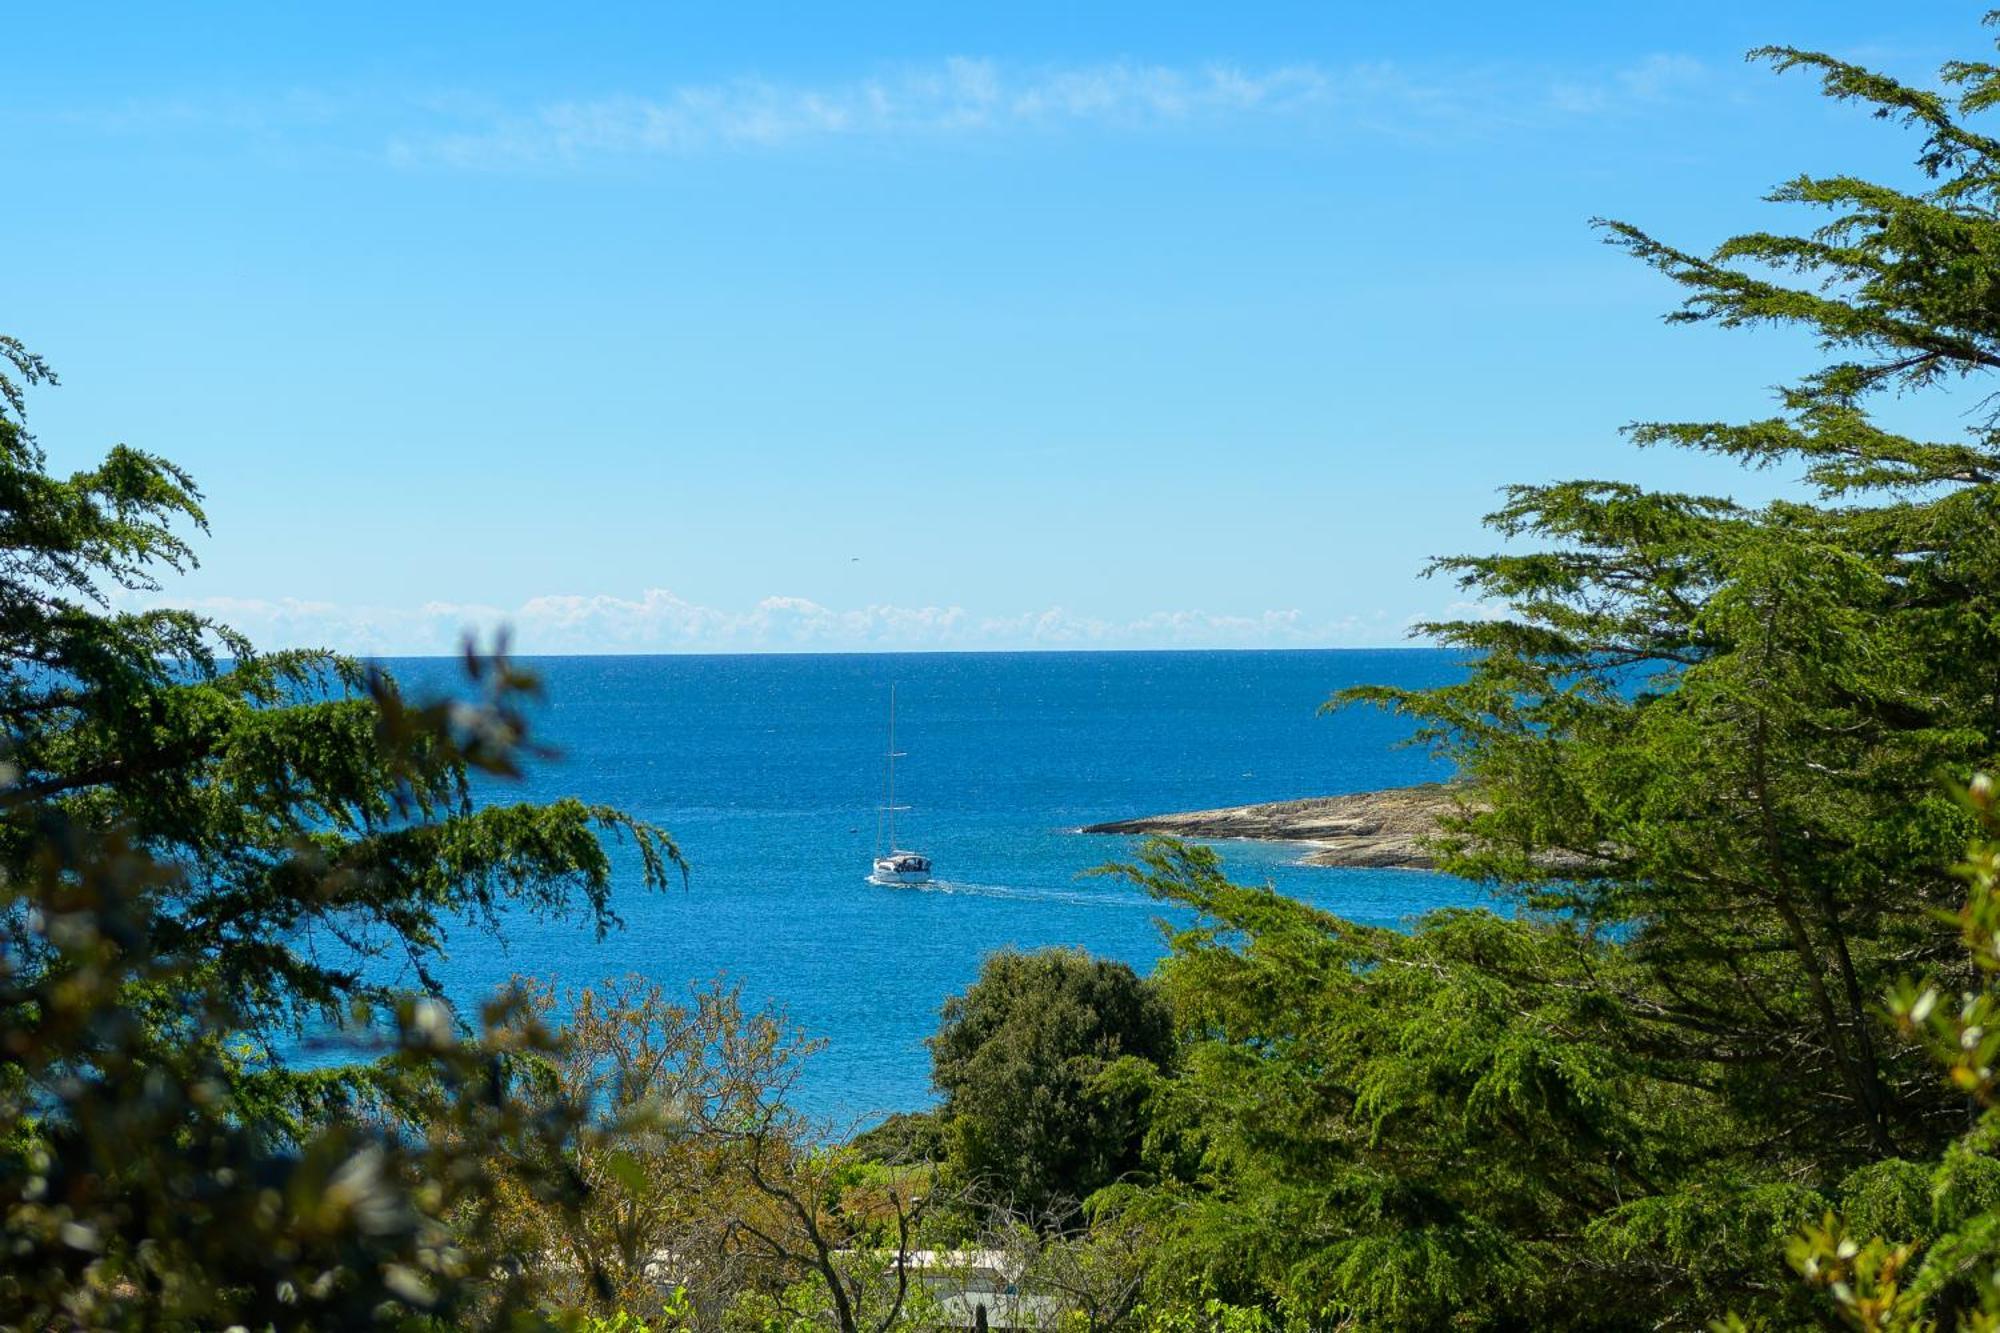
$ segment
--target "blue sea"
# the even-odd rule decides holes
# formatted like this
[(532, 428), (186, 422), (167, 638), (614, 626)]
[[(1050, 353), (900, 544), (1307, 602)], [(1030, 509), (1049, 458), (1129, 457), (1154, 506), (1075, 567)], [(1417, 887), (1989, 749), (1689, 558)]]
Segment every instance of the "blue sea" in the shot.
[[(1078, 826), (1122, 817), (1372, 789), (1447, 776), (1419, 750), (1397, 747), (1407, 725), (1375, 710), (1317, 711), (1332, 690), (1359, 683), (1438, 685), (1458, 676), (1452, 655), (1434, 650), (597, 657), (527, 659), (547, 692), (536, 725), (560, 755), (484, 799), (578, 798), (615, 805), (671, 831), (692, 867), (686, 886), (646, 893), (627, 854), (615, 904), (626, 925), (600, 941), (587, 926), (508, 921), (504, 944), (460, 928), (440, 975), (456, 999), (473, 1000), (518, 973), (573, 985), (635, 972), (676, 987), (721, 976), (740, 984), (748, 1002), (778, 1006), (826, 1044), (810, 1065), (799, 1096), (809, 1111), (848, 1125), (932, 1102), (924, 1038), (934, 1030), (942, 1002), (974, 980), (983, 957), (996, 949), (1075, 945), (1148, 971), (1163, 953), (1162, 906), (1120, 881), (1084, 873), (1128, 854), (1132, 840), (1079, 834)], [(1295, 846), (1236, 842), (1219, 846), (1229, 871), (1362, 921), (1396, 925), (1434, 907), (1487, 902), (1479, 888), (1435, 873), (1302, 867)], [(871, 885), (890, 685), (897, 687), (898, 800), (909, 802), (898, 840), (933, 857), (937, 880), (925, 888)], [(441, 658), (387, 662), (413, 693), (456, 685), (457, 665)]]

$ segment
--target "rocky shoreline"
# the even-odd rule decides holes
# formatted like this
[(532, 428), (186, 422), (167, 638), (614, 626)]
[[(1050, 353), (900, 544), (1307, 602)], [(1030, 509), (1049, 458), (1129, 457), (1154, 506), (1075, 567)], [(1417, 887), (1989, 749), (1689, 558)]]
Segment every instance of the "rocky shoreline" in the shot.
[(1422, 843), (1438, 830), (1439, 819), (1463, 797), (1464, 788), (1452, 784), (1433, 783), (1369, 792), (1152, 816), (1094, 824), (1080, 830), (1092, 834), (1163, 834), (1194, 840), (1243, 839), (1302, 843), (1314, 847), (1302, 860), (1316, 866), (1434, 869), (1437, 861)]

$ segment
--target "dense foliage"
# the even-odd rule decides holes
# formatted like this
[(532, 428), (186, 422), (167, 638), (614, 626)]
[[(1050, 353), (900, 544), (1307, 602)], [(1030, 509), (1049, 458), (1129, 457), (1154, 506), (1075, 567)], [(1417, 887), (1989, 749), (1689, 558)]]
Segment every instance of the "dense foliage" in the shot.
[[(682, 999), (641, 978), (629, 977), (565, 993), (532, 982), (521, 987), (537, 1015), (564, 1014), (560, 1046), (541, 1058), (553, 1076), (536, 1097), (554, 1113), (572, 1105), (591, 1108), (575, 1135), (548, 1161), (498, 1155), (486, 1168), (499, 1181), (497, 1223), (510, 1253), (535, 1257), (540, 1295), (560, 1308), (605, 1317), (651, 1309), (671, 1293), (680, 1319), (705, 1327), (830, 1326), (841, 1333), (888, 1329), (904, 1318), (915, 1295), (906, 1260), (939, 1197), (928, 1163), (871, 1163), (792, 1107), (787, 1096), (814, 1044), (776, 1012), (746, 1012), (736, 991), (719, 984), (694, 987)], [(557, 1163), (573, 1171), (586, 1193), (581, 1207), (550, 1209), (539, 1183)]]
[[(472, 765), (514, 772), (524, 731), (517, 689), (495, 694), (496, 707), (428, 715), (404, 708), (392, 679), (323, 652), (261, 654), (224, 626), (188, 612), (111, 610), (113, 593), (155, 592), (159, 572), (185, 570), (195, 559), (183, 528), (205, 524), (192, 480), (168, 462), (120, 445), (99, 466), (58, 479), (21, 421), (22, 388), (49, 378), (43, 363), (10, 343), (1, 348), (20, 381), (0, 373), (0, 629), (0, 723), (16, 773), (0, 809), (58, 816), (92, 828), (123, 826), (141, 846), (184, 871), (185, 888), (155, 897), (163, 946), (208, 958), (211, 975), (269, 1032), (335, 1013), (348, 998), (387, 993), (363, 979), (361, 961), (384, 954), (405, 962), (422, 983), (451, 921), (491, 924), (502, 906), (545, 914), (582, 910), (609, 926), (611, 870), (603, 835), (623, 836), (637, 849), (643, 881), (663, 884), (676, 851), (661, 832), (610, 809), (567, 800), (545, 805), (472, 804), (467, 779)], [(33, 836), (18, 829), (0, 848), (0, 867), (23, 867)]]
[(1927, 1044), (1885, 1020), (1881, 997), (1918, 971), (1947, 994), (1971, 988), (1973, 971), (1945, 920), (1962, 895), (1952, 871), (1973, 829), (1949, 786), (2000, 758), (2000, 426), (1980, 408), (1955, 441), (1900, 435), (1874, 414), (1883, 399), (1943, 387), (2000, 365), (2000, 145), (1965, 122), (2000, 98), (2000, 66), (1948, 65), (1950, 96), (1914, 89), (1830, 57), (1787, 49), (1759, 53), (1922, 133), (1923, 187), (1906, 190), (1844, 177), (1795, 179), (1774, 197), (1827, 215), (1812, 233), (1742, 235), (1701, 257), (1612, 222), (1609, 238), (1689, 289), (1677, 321), (1800, 326), (1815, 334), (1832, 359), (1782, 392), (1780, 414), (1755, 423), (1685, 422), (1633, 427), (1640, 445), (1676, 445), (1801, 471), (1805, 492), (1762, 507), (1599, 480), (1513, 488), (1492, 525), (1525, 548), (1437, 563), (1503, 616), (1425, 627), (1472, 654), (1465, 681), (1437, 690), (1353, 689), (1334, 705), (1378, 704), (1408, 715), (1476, 790), (1446, 838), (1447, 867), (1493, 885), (1522, 914), (1445, 913), (1407, 934), (1366, 930), (1220, 878), (1205, 854), (1163, 846), (1132, 872), (1156, 892), (1200, 911), (1161, 974), (1183, 1024), (1183, 1073), (1158, 1090), (1152, 1147), (1167, 1182), (1143, 1200), (1189, 1289), (1310, 1323), (1357, 1318), (1369, 1327), (1696, 1324), (1728, 1306), (1787, 1325), (1817, 1309), (1783, 1264), (1788, 1236), (1831, 1210), (1901, 1237), (1991, 1222), (1992, 1160), (1963, 1144), (1965, 1090), (1938, 1079)]
[[(583, 911), (610, 925), (608, 833), (630, 839), (643, 882), (661, 884), (678, 853), (661, 832), (603, 807), (473, 804), (472, 776), (508, 777), (530, 753), (523, 702), (534, 682), (498, 657), (469, 656), (474, 698), (413, 705), (384, 676), (323, 653), (259, 654), (224, 627), (185, 612), (113, 610), (113, 595), (153, 590), (157, 573), (193, 563), (185, 528), (204, 522), (192, 482), (172, 464), (121, 445), (98, 466), (58, 478), (22, 422), (27, 389), (51, 376), (19, 342), (0, 338), (0, 855), (0, 1322), (8, 1326), (348, 1326), (430, 1310), (468, 1322), (528, 1319), (523, 1270), (492, 1248), (494, 1196), (479, 1162), (499, 1154), (545, 1163), (526, 1185), (551, 1209), (577, 1206), (582, 1192), (564, 1157), (584, 1109), (555, 1098), (528, 1109), (517, 1094), (554, 1038), (507, 997), (495, 998), (478, 1039), (433, 998), (400, 996), (382, 983), (385, 954), (434, 994), (428, 967), (453, 923), (491, 930), (504, 910)], [(295, 1068), (280, 1058), (314, 1025), (352, 1030), (370, 1066)]]
[[(183, 870), (135, 844), (122, 829), (96, 830), (47, 815), (24, 837), (35, 859), (0, 890), (8, 934), (0, 972), (0, 1208), (0, 1318), (9, 1327), (353, 1327), (425, 1313), (465, 1326), (540, 1324), (530, 1276), (500, 1243), (500, 1202), (485, 1164), (496, 1158), (526, 1161), (522, 1184), (553, 1216), (577, 1211), (586, 1197), (566, 1158), (588, 1108), (559, 1099), (526, 1100), (533, 1066), (558, 1048), (555, 1037), (511, 996), (498, 996), (483, 1012), (481, 1036), (467, 1041), (437, 1001), (404, 996), (375, 1022), (362, 1006), (353, 1014), (381, 1059), (364, 1070), (322, 1071), (313, 1108), (302, 1111), (295, 1095), (272, 1099), (269, 1073), (248, 1067), (240, 1041), (256, 1019), (199, 955), (172, 950), (154, 903), (187, 887)], [(421, 1136), (355, 1110), (396, 1107)]]
[(1030, 953), (1003, 951), (988, 957), (974, 986), (946, 1002), (939, 1031), (930, 1039), (934, 1082), (944, 1097), (945, 1153), (959, 1176), (987, 1201), (1032, 1215), (1084, 1199), (1138, 1167), (1146, 1080), (1172, 1061), (1173, 1017), (1156, 989), (1125, 965), (1066, 949)]
[[(2000, 1055), (2000, 990), (2000, 787), (1984, 774), (1972, 782), (1966, 803), (1980, 817), (1983, 834), (1960, 869), (1971, 889), (1956, 917), (1960, 946), (1977, 971), (1978, 983), (1952, 999), (1934, 981), (1913, 978), (1892, 992), (1888, 1006), (1902, 1032), (1928, 1047), (1953, 1088), (1977, 1110), (1967, 1129), (1934, 1164), (1883, 1163), (1841, 1216), (1830, 1212), (1790, 1240), (1786, 1256), (1805, 1281), (1822, 1292), (1845, 1324), (1868, 1333), (1921, 1333), (1941, 1327), (1988, 1331), (2000, 1326), (2000, 1081), (1994, 1062)], [(1721, 1326), (1725, 1333), (1742, 1333), (1747, 1322), (1735, 1315)]]
[[(1922, 135), (1913, 185), (1800, 177), (1773, 198), (1818, 213), (1811, 232), (1745, 234), (1702, 256), (1610, 222), (1608, 238), (1688, 290), (1675, 321), (1802, 328), (1828, 353), (1764, 421), (1643, 424), (1632, 438), (1796, 470), (1804, 487), (1763, 507), (1597, 479), (1514, 488), (1492, 522), (1510, 548), (1437, 564), (1501, 615), (1427, 627), (1470, 658), (1463, 681), (1435, 690), (1353, 689), (1333, 705), (1394, 708), (1469, 780), (1441, 848), (1449, 868), (1493, 886), (1502, 910), (1438, 912), (1405, 932), (1366, 927), (1223, 876), (1212, 853), (1162, 841), (1124, 872), (1183, 912), (1156, 978), (1070, 951), (996, 954), (930, 1044), (942, 1105), (840, 1145), (786, 1103), (804, 1039), (716, 988), (681, 1002), (644, 983), (499, 996), (475, 1036), (432, 999), (391, 993), (373, 960), (394, 957), (423, 992), (448, 929), (574, 909), (610, 925), (611, 838), (629, 838), (641, 882), (662, 883), (678, 858), (663, 833), (596, 806), (474, 804), (469, 783), (530, 759), (520, 672), (473, 655), (475, 700), (413, 706), (382, 676), (326, 654), (262, 654), (200, 616), (114, 610), (115, 599), (191, 562), (199, 496), (171, 464), (128, 448), (61, 479), (20, 425), (26, 390), (49, 374), (21, 345), (0, 339), (0, 726), (7, 750), (0, 819), (0, 1322), (8, 1326), (342, 1326), (432, 1318), (460, 1326), (588, 1315), (594, 1326), (869, 1331), (946, 1322), (955, 1271), (997, 1273), (1047, 1326), (1083, 1329), (1608, 1328), (1843, 1323), (1870, 1330), (1999, 1326), (2000, 801), (1981, 772), (2000, 770), (2000, 419), (1983, 400), (1949, 441), (1898, 433), (1881, 409), (2000, 369), (2000, 143), (1973, 126), (2000, 98), (2000, 65), (1954, 62), (1934, 93), (1810, 51), (1758, 53)], [(374, 1066), (300, 1070), (278, 1055), (315, 1024), (345, 1024), (380, 1044)]]

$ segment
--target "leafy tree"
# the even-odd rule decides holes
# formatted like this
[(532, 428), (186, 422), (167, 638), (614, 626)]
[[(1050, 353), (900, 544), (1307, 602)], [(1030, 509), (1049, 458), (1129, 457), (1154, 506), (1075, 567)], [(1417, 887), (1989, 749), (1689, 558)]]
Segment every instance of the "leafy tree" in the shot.
[[(568, 1162), (584, 1109), (558, 1097), (525, 1104), (522, 1083), (554, 1038), (512, 999), (489, 1005), (476, 1041), (437, 999), (399, 996), (368, 971), (376, 957), (394, 956), (435, 995), (430, 969), (451, 924), (494, 930), (505, 911), (580, 912), (611, 925), (609, 835), (631, 839), (639, 882), (660, 885), (679, 856), (662, 832), (602, 806), (475, 804), (473, 778), (505, 780), (533, 755), (525, 706), (535, 682), (503, 659), (467, 652), (476, 698), (413, 704), (385, 674), (325, 653), (260, 654), (226, 628), (189, 612), (113, 610), (115, 595), (157, 590), (157, 577), (194, 563), (188, 532), (206, 523), (192, 481), (171, 463), (120, 445), (97, 466), (59, 478), (22, 424), (27, 389), (53, 377), (17, 340), (0, 339), (0, 985), (0, 1322), (10, 1327), (350, 1327), (433, 1314), (466, 1325), (537, 1322), (531, 1273), (500, 1246), (494, 1185), (479, 1166), (499, 1154), (542, 1165), (521, 1182), (548, 1209), (574, 1208), (582, 1186)], [(293, 1070), (279, 1053), (315, 1023), (341, 1024), (384, 1057), (371, 1067)]]
[[(1633, 952), (1674, 996), (1647, 1041), (1728, 1067), (1731, 1100), (1817, 1161), (1853, 1164), (1933, 1147), (1956, 1119), (1907, 1043), (1886, 1040), (1872, 1017), (1873, 999), (1911, 958), (1942, 959), (1947, 942), (1925, 911), (1951, 903), (1951, 864), (1967, 832), (1939, 781), (1993, 761), (2000, 731), (2000, 435), (1991, 416), (1971, 419), (1963, 439), (1935, 442), (1902, 435), (1874, 420), (1872, 405), (2000, 366), (2000, 309), (1989, 299), (2000, 254), (2000, 145), (1963, 123), (2000, 95), (1995, 66), (1954, 62), (1942, 74), (1958, 103), (1820, 54), (1780, 47), (1757, 53), (1781, 67), (1817, 70), (1828, 94), (1919, 128), (1927, 189), (1905, 190), (1846, 177), (1794, 179), (1772, 197), (1826, 214), (1814, 232), (1742, 234), (1703, 257), (1608, 222), (1608, 237), (1689, 290), (1675, 321), (1809, 329), (1834, 359), (1782, 391), (1780, 415), (1752, 423), (1682, 422), (1632, 427), (1638, 444), (1683, 446), (1763, 466), (1796, 465), (1816, 498), (1750, 509), (1726, 500), (1593, 480), (1513, 488), (1492, 525), (1540, 549), (1437, 562), (1474, 594), (1511, 607), (1509, 618), (1425, 627), (1478, 656), (1465, 682), (1440, 690), (1363, 689), (1339, 697), (1399, 708), (1478, 785), (1489, 804), (1459, 820), (1453, 869), (1524, 889), (1525, 901), (1631, 927)], [(1828, 1110), (1806, 1121), (1786, 1111), (1807, 1102)]]
[[(1973, 1124), (1933, 1164), (1891, 1163), (1878, 1173), (1885, 1187), (1865, 1192), (1794, 1236), (1787, 1248), (1787, 1259), (1811, 1287), (1822, 1292), (1843, 1323), (1864, 1333), (1912, 1333), (1937, 1329), (1990, 1330), (2000, 1326), (2000, 1097), (2000, 1029), (2000, 987), (2000, 791), (1990, 777), (1976, 777), (1966, 798), (1984, 832), (1960, 869), (1971, 889), (1957, 917), (1961, 948), (1975, 968), (1977, 984), (1951, 997), (1934, 980), (1910, 979), (1891, 992), (1888, 1006), (1901, 1030), (1928, 1047), (1953, 1088), (1978, 1108)], [(1735, 1315), (1716, 1327), (1740, 1332), (1752, 1326)]]
[(852, 1138), (849, 1145), (867, 1159), (885, 1163), (898, 1163), (918, 1161), (942, 1161), (947, 1153), (945, 1126), (936, 1111), (897, 1112)]
[[(550, 1164), (509, 1156), (488, 1164), (501, 1186), (501, 1226), (514, 1252), (537, 1255), (550, 1272), (545, 1293), (563, 1307), (605, 1317), (648, 1308), (670, 1282), (689, 1311), (712, 1323), (758, 1277), (741, 1241), (743, 1218), (771, 1212), (751, 1179), (748, 1154), (757, 1147), (775, 1155), (792, 1152), (791, 1141), (755, 1140), (744, 1132), (760, 1122), (794, 1116), (786, 1097), (813, 1045), (775, 1013), (745, 1014), (736, 990), (717, 984), (696, 987), (679, 1000), (658, 984), (632, 975), (567, 993), (548, 983), (519, 983), (530, 1009), (547, 1023), (562, 1018), (560, 1047), (542, 1058), (550, 1076), (534, 1097), (552, 1107), (589, 1106), (590, 1114), (560, 1158), (588, 1190), (584, 1203), (569, 1211), (547, 1208), (536, 1185)], [(767, 1172), (782, 1177), (789, 1164), (773, 1160)]]
[(1050, 950), (1029, 954), (1005, 951), (989, 956), (975, 985), (946, 1002), (939, 1031), (930, 1039), (934, 1082), (943, 1095), (953, 1169), (991, 1199), (1028, 1213), (1041, 1213), (1060, 1200), (1080, 1201), (1137, 1167), (1145, 1074), (1171, 1064), (1173, 1043), (1171, 1014), (1154, 988), (1124, 964), (1091, 958), (1080, 951)]
[(1875, 1160), (1930, 1154), (1958, 1127), (1962, 1109), (1929, 1078), (1920, 1051), (1877, 1024), (1873, 1001), (1913, 960), (1949, 968), (1949, 938), (1931, 916), (1955, 898), (1949, 869), (1968, 832), (1939, 779), (1991, 764), (2000, 745), (2000, 434), (1992, 416), (1973, 416), (1960, 440), (1930, 441), (1894, 432), (1871, 413), (1884, 395), (1921, 392), (2000, 366), (2000, 307), (1990, 300), (2000, 251), (2000, 144), (1966, 123), (2000, 97), (2000, 67), (1977, 61), (1945, 66), (1945, 93), (1916, 89), (1826, 55), (1779, 47), (1758, 53), (1781, 68), (1817, 71), (1828, 94), (1920, 130), (1923, 188), (1903, 189), (1847, 177), (1793, 179), (1772, 197), (1826, 215), (1809, 234), (1748, 233), (1699, 256), (1617, 223), (1608, 237), (1688, 289), (1677, 321), (1788, 325), (1812, 331), (1833, 359), (1782, 391), (1780, 415), (1749, 423), (1685, 422), (1633, 427), (1636, 441), (1709, 451), (1756, 466), (1797, 465), (1816, 498), (1749, 509), (1727, 501), (1597, 481), (1515, 488), (1494, 522), (1507, 535), (1537, 538), (1541, 550), (1439, 562), (1475, 594), (1510, 605), (1510, 619), (1430, 626), (1431, 633), (1480, 654), (1466, 682), (1438, 691), (1363, 690), (1344, 697), (1387, 704), (1422, 720), (1426, 738), (1458, 762), (1491, 804), (1459, 821), (1453, 868), (1523, 890), (1525, 901), (1629, 932), (1629, 952), (1662, 996), (1641, 1049), (1707, 1063), (1733, 1114), (1762, 1131), (1745, 1141), (1746, 1163), (1826, 1181)]
[(0, 1125), (0, 1322), (9, 1328), (354, 1327), (431, 1315), (464, 1327), (539, 1326), (532, 1270), (514, 1261), (499, 1231), (500, 1201), (483, 1164), (497, 1156), (537, 1164), (521, 1171), (521, 1185), (552, 1215), (576, 1209), (582, 1193), (565, 1160), (586, 1108), (568, 1101), (523, 1099), (521, 1067), (555, 1051), (555, 1038), (511, 995), (487, 1005), (478, 1041), (461, 1041), (442, 1004), (422, 997), (398, 1000), (387, 1029), (356, 1013), (384, 1054), (364, 1080), (375, 1102), (425, 1108), (429, 1134), (416, 1139), (379, 1117), (329, 1117), (305, 1127), (261, 1102), (257, 1081), (244, 1079), (234, 1041), (252, 1019), (199, 955), (164, 950), (154, 902), (185, 887), (183, 871), (138, 848), (121, 830), (87, 830), (49, 813), (24, 830), (19, 812), (3, 817), (33, 858), (28, 873), (0, 881)]
[[(1163, 1311), (1211, 1302), (1262, 1308), (1301, 1328), (1327, 1325), (1612, 1328), (1699, 1318), (1770, 1265), (1773, 1245), (1826, 1201), (1796, 1181), (1749, 1179), (1715, 1158), (1739, 1133), (1696, 1062), (1661, 1063), (1635, 1046), (1653, 995), (1626, 951), (1571, 922), (1510, 920), (1474, 910), (1436, 913), (1408, 932), (1356, 925), (1265, 888), (1231, 885), (1208, 849), (1159, 842), (1128, 873), (1151, 891), (1197, 911), (1157, 974), (1180, 1019), (1180, 1067), (1150, 1099), (1147, 1154), (1160, 1181), (1121, 1198), (1123, 1216), (1149, 1224), (1157, 1234), (1149, 1304)], [(1668, 1217), (1625, 1215), (1669, 1184), (1699, 1182), (1722, 1206)]]
[(1161, 847), (1134, 873), (1204, 915), (1160, 973), (1183, 1026), (1182, 1073), (1159, 1092), (1152, 1147), (1167, 1183), (1150, 1193), (1169, 1245), (1159, 1270), (1305, 1320), (1360, 1319), (1375, 1327), (1682, 1324), (1729, 1305), (1784, 1323), (1807, 1316), (1781, 1267), (1786, 1236), (1827, 1209), (1887, 1219), (1925, 1214), (1923, 1180), (1965, 1125), (1963, 1095), (1939, 1084), (1916, 1034), (1880, 1022), (1878, 997), (1915, 967), (1948, 992), (1970, 986), (1971, 968), (1940, 918), (1960, 897), (1951, 871), (1971, 830), (1941, 779), (1993, 765), (2000, 738), (2000, 420), (1975, 411), (1958, 439), (1918, 439), (1877, 420), (1886, 397), (1927, 394), (2000, 366), (2000, 144), (1969, 123), (2000, 100), (2000, 65), (1948, 64), (1942, 93), (1913, 88), (1825, 55), (1785, 48), (1756, 53), (1923, 135), (1914, 187), (1802, 176), (1772, 197), (1823, 215), (1811, 232), (1743, 234), (1702, 256), (1613, 222), (1606, 236), (1687, 289), (1674, 321), (1810, 330), (1829, 358), (1781, 392), (1778, 414), (1753, 423), (1681, 422), (1633, 426), (1632, 439), (1799, 470), (1803, 496), (1760, 506), (1597, 479), (1513, 488), (1491, 521), (1510, 549), (1436, 564), (1505, 616), (1424, 627), (1471, 657), (1464, 680), (1438, 690), (1356, 689), (1332, 701), (1398, 709), (1476, 791), (1442, 839), (1448, 869), (1489, 882), (1524, 915), (1442, 914), (1408, 936), (1369, 931), (1224, 881), (1199, 854)]
[[(541, 805), (473, 802), (469, 779), (476, 766), (517, 772), (532, 682), (518, 674), (487, 678), (490, 707), (426, 712), (409, 707), (385, 673), (325, 652), (260, 653), (227, 627), (191, 612), (112, 610), (113, 594), (158, 592), (160, 576), (196, 563), (187, 530), (206, 530), (199, 494), (185, 471), (121, 444), (97, 466), (58, 478), (23, 425), (24, 389), (53, 379), (44, 363), (11, 339), (0, 341), (0, 730), (16, 772), (0, 811), (60, 817), (82, 828), (123, 827), (138, 846), (182, 873), (150, 899), (161, 948), (206, 960), (209, 983), (228, 993), (249, 1034), (268, 1047), (313, 1020), (338, 1020), (353, 997), (389, 998), (389, 989), (367, 976), (368, 959), (391, 956), (435, 993), (431, 970), (452, 924), (490, 930), (505, 911), (546, 917), (581, 911), (602, 928), (615, 924), (606, 837), (627, 839), (637, 851), (636, 882), (663, 885), (679, 854), (663, 832), (610, 808), (568, 799)], [(0, 871), (23, 873), (36, 844), (29, 819), (0, 839)]]

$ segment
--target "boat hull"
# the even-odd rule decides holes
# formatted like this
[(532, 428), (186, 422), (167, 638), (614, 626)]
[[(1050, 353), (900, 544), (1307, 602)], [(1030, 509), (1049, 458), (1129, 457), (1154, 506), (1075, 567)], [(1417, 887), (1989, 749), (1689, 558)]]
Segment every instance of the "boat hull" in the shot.
[(893, 856), (875, 859), (870, 877), (871, 882), (888, 885), (903, 884), (924, 884), (931, 880), (931, 866), (928, 858), (909, 853), (900, 853)]

